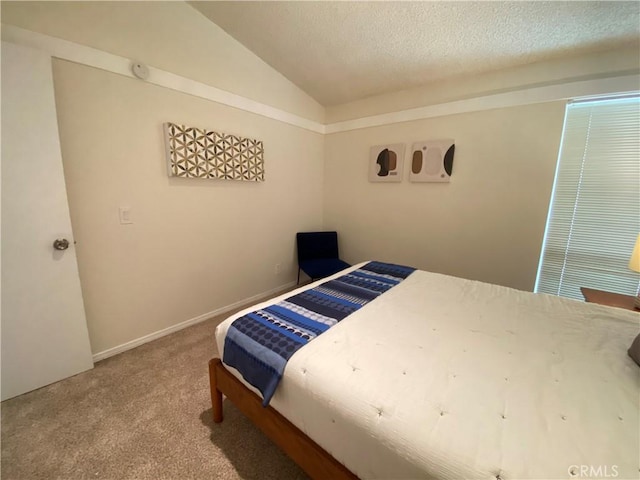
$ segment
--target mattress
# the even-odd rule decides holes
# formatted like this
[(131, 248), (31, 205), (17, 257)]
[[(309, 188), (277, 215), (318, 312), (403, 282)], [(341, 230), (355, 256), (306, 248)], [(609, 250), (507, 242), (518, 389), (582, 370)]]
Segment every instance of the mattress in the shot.
[[(293, 355), (270, 405), (360, 478), (431, 478), (444, 479), (479, 478), (496, 479), (639, 478), (640, 466), (639, 416), (640, 369), (626, 353), (640, 327), (639, 313), (522, 291), (418, 270), (397, 286), (340, 322)], [(292, 295), (295, 291), (237, 313), (216, 327), (216, 342), (222, 355), (226, 329), (238, 316)], [(231, 367), (226, 368), (242, 381), (241, 373)]]

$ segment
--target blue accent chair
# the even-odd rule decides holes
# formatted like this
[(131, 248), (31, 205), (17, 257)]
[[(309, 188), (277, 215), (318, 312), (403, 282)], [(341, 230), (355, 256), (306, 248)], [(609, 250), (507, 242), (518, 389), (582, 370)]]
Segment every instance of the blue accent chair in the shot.
[(324, 232), (301, 232), (297, 233), (297, 253), (299, 269), (297, 282), (300, 283), (300, 272), (301, 270), (310, 277), (312, 281), (332, 275), (343, 269), (350, 267), (350, 265), (339, 258), (337, 232), (333, 231), (328, 231)]

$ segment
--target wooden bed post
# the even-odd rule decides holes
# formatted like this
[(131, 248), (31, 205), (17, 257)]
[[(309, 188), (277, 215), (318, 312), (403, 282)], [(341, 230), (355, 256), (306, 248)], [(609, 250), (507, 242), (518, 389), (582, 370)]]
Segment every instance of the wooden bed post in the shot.
[(218, 388), (216, 369), (217, 365), (222, 363), (219, 358), (212, 358), (209, 362), (209, 370), (210, 384), (212, 407), (213, 421), (220, 424), (223, 420), (222, 392)]
[(319, 480), (331, 479), (336, 480), (357, 480), (357, 477), (338, 461), (270, 406), (263, 407), (261, 398), (249, 389), (231, 373), (225, 368), (220, 358), (214, 358), (209, 361), (209, 369), (213, 416), (214, 423), (219, 423), (223, 421), (222, 393), (251, 421), (269, 438), (294, 460), (312, 479)]

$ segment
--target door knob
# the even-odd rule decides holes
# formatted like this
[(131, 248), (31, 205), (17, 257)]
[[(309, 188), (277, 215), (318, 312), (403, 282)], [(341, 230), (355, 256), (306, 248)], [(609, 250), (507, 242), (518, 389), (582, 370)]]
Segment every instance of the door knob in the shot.
[(59, 250), (64, 250), (68, 249), (69, 245), (69, 241), (68, 240), (63, 238), (64, 239), (56, 239), (53, 243), (53, 245), (54, 249)]

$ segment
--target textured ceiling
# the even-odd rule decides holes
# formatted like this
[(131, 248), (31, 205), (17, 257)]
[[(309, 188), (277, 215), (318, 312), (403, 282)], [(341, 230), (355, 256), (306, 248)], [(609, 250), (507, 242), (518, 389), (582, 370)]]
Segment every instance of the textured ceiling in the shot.
[(542, 1), (478, 2), (404, 2), (226, 1), (189, 3), (323, 105), (334, 105), (373, 95), (404, 89), (451, 77), (474, 74), (574, 54), (592, 52), (639, 44), (640, 32), (640, 2)]

